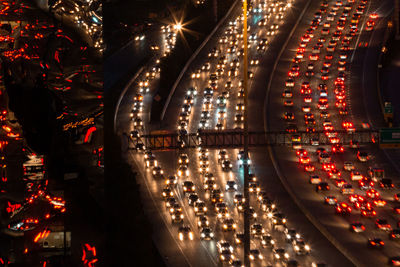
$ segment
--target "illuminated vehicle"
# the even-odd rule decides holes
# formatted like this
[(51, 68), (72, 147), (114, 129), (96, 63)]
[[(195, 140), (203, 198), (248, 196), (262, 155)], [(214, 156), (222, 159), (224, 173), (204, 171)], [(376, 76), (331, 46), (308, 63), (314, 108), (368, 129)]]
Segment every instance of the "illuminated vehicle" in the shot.
[(386, 219), (377, 219), (375, 222), (376, 227), (381, 230), (385, 231), (389, 231), (393, 229), (392, 228), (391, 226)]
[(330, 205), (335, 205), (337, 204), (337, 200), (336, 197), (332, 196), (326, 196), (324, 199), (324, 203)]
[(180, 226), (178, 230), (178, 234), (179, 238), (181, 241), (186, 240), (192, 240), (194, 239), (194, 235), (190, 227), (188, 226)]
[(259, 259), (259, 260), (263, 260), (263, 256), (262, 255), (258, 249), (250, 249), (250, 252), (249, 257), (251, 261)]
[(210, 190), (215, 189), (217, 188), (217, 184), (216, 184), (215, 180), (211, 179), (207, 179), (206, 181), (205, 179), (203, 186), (205, 190)]
[(303, 156), (299, 158), (299, 162), (302, 164), (309, 164), (310, 162), (310, 157), (306, 156)]
[(292, 112), (285, 112), (284, 115), (284, 119), (289, 121), (293, 121), (294, 119), (294, 113)]
[(230, 265), (228, 266), (235, 267), (244, 267), (244, 266), (240, 260), (236, 259), (230, 259), (229, 262)]
[(380, 180), (379, 185), (382, 189), (393, 189), (394, 187), (394, 185), (391, 179), (387, 178), (384, 178)]
[(203, 215), (207, 213), (207, 209), (206, 204), (202, 201), (200, 200), (196, 200), (198, 201), (194, 202), (194, 211), (196, 216), (201, 215)]
[(352, 170), (354, 171), (351, 171), (350, 176), (351, 180), (354, 181), (358, 181), (363, 179), (363, 176), (360, 172), (356, 171)]
[(317, 184), (316, 187), (316, 192), (323, 191), (329, 191), (330, 189), (330, 185), (329, 187), (328, 183), (324, 182), (321, 182)]
[(170, 186), (168, 186), (168, 185), (164, 187), (162, 191), (162, 195), (165, 200), (170, 197), (173, 197), (174, 195), (174, 194)]
[(171, 215), (172, 222), (175, 223), (179, 223), (183, 222), (184, 216), (182, 212), (182, 210), (176, 209)]
[(232, 165), (230, 161), (230, 160), (225, 159), (225, 160), (222, 161), (221, 166), (223, 171), (231, 171), (232, 169)]
[(199, 198), (197, 194), (198, 193), (193, 192), (195, 193), (189, 193), (188, 198), (188, 202), (189, 206), (194, 206), (194, 205), (198, 200), (199, 202)]
[(375, 25), (375, 21), (373, 20), (368, 20), (366, 24), (365, 30), (368, 31), (372, 31)]
[(344, 152), (344, 148), (343, 145), (337, 143), (331, 146), (333, 147), (331, 149), (332, 153), (342, 153)]
[(249, 183), (249, 192), (251, 193), (255, 193), (260, 192), (260, 187), (258, 183), (259, 182), (251, 181)]
[(375, 217), (376, 215), (376, 211), (371, 207), (367, 205), (366, 206), (362, 206), (360, 207), (361, 213), (362, 216), (365, 217)]
[(369, 248), (378, 249), (382, 249), (384, 246), (385, 245), (383, 241), (381, 240), (383, 239), (377, 238), (371, 238), (367, 240), (367, 245)]
[(178, 180), (176, 176), (174, 174), (173, 176), (169, 176), (166, 180), (165, 178), (165, 184), (169, 186), (174, 186), (176, 185)]
[(355, 168), (353, 163), (349, 161), (345, 161), (344, 164), (344, 170), (349, 171), (353, 171), (354, 169)]
[(169, 212), (171, 215), (174, 214), (175, 211), (182, 211), (182, 207), (179, 203), (175, 202), (169, 207)]
[(182, 182), (182, 188), (184, 193), (187, 194), (191, 193), (195, 193), (195, 188), (196, 190), (194, 183), (191, 181), (187, 181), (189, 180)]
[(179, 177), (185, 177), (189, 176), (189, 171), (187, 165), (180, 165), (178, 169), (177, 173)]
[(394, 201), (399, 202), (400, 202), (400, 193), (398, 193), (394, 194), (394, 198), (393, 196)]
[(376, 200), (375, 198), (372, 202), (375, 206), (379, 207), (383, 207), (385, 206), (387, 202), (385, 200), (378, 198)]
[(214, 234), (211, 228), (209, 227), (206, 227), (202, 228), (200, 232), (200, 236), (201, 240), (212, 240), (214, 238)]
[(368, 190), (374, 187), (374, 183), (370, 178), (364, 177), (363, 178), (359, 180), (358, 184), (359, 184), (360, 189), (364, 190)]
[(251, 225), (250, 232), (252, 237), (261, 239), (263, 234), (265, 233), (265, 231), (262, 226), (262, 225), (258, 223), (254, 223), (256, 224)]
[(228, 180), (230, 181), (227, 181), (225, 188), (226, 191), (236, 191), (238, 187), (236, 181), (232, 180)]
[(359, 142), (356, 140), (350, 140), (350, 147), (354, 149), (360, 148), (359, 147)]
[(231, 218), (227, 218), (223, 220), (222, 227), (223, 231), (235, 231), (237, 227), (237, 226), (233, 219)]
[(311, 250), (310, 246), (306, 244), (304, 240), (301, 238), (297, 238), (293, 239), (292, 243), (294, 250), (297, 255), (306, 255), (310, 254)]
[(350, 206), (345, 202), (340, 202), (342, 203), (339, 203), (335, 205), (335, 209), (336, 213), (341, 214), (350, 214), (352, 210)]
[(346, 184), (348, 183), (344, 184), (341, 188), (340, 192), (343, 194), (352, 194), (354, 193), (354, 189), (351, 184)]
[(366, 193), (367, 197), (368, 197), (372, 199), (378, 198), (380, 197), (380, 193), (376, 190), (374, 189), (370, 189), (366, 191)]
[(272, 221), (273, 225), (273, 229), (277, 229), (279, 227), (283, 227), (285, 226), (287, 221), (285, 217), (282, 213), (275, 213), (274, 215), (273, 213)]
[(282, 95), (284, 98), (292, 98), (293, 96), (293, 94), (291, 90), (287, 89), (285, 89)]
[(228, 156), (226, 150), (220, 150), (218, 153), (218, 162), (221, 163), (222, 163), (223, 160), (228, 159)]
[(236, 233), (235, 236), (235, 244), (237, 245), (241, 245), (243, 243), (244, 239), (244, 233), (240, 232), (238, 233)]
[(360, 233), (364, 232), (366, 228), (365, 227), (361, 222), (355, 222), (350, 224), (350, 229), (351, 231), (356, 233)]
[(389, 234), (389, 238), (392, 240), (399, 240), (400, 238), (400, 229), (393, 229)]
[(165, 204), (166, 208), (169, 208), (172, 207), (176, 202), (177, 204), (177, 200), (173, 197), (168, 197), (167, 199), (166, 197)]
[(323, 152), (319, 154), (318, 157), (319, 163), (330, 163), (331, 160), (331, 156), (327, 153)]
[(197, 220), (197, 224), (199, 228), (204, 228), (209, 226), (209, 221), (207, 217), (203, 215), (199, 216)]
[(367, 152), (358, 151), (357, 155), (357, 159), (361, 162), (367, 162), (369, 160), (369, 156)]
[(396, 256), (388, 258), (388, 265), (393, 266), (400, 266), (400, 256)]
[(221, 252), (226, 251), (233, 252), (233, 248), (228, 241), (224, 240), (219, 240), (221, 241), (218, 241), (216, 245), (219, 253), (223, 253)]
[(300, 238), (300, 234), (297, 233), (295, 229), (293, 229), (285, 228), (284, 230), (285, 238), (286, 242), (290, 242), (295, 240), (296, 239)]
[(268, 234), (266, 235), (262, 235), (260, 243), (261, 243), (261, 246), (265, 248), (266, 247), (273, 249), (275, 246), (276, 242), (272, 237), (272, 236)]
[(368, 173), (369, 177), (371, 177), (376, 183), (385, 177), (385, 173), (383, 168), (373, 167), (369, 167), (368, 169)]
[(287, 261), (289, 259), (289, 255), (286, 251), (285, 253), (285, 249), (281, 248), (277, 248), (273, 250), (273, 255), (275, 256), (273, 256), (275, 261)]
[(292, 107), (294, 104), (292, 100), (285, 100), (284, 102), (284, 106), (288, 107)]

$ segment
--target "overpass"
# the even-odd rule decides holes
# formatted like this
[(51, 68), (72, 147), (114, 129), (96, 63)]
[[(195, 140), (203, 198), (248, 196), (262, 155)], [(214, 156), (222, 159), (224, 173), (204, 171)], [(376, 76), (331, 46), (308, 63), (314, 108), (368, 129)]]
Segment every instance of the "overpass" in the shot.
[[(197, 133), (190, 133), (182, 135), (178, 133), (150, 134), (139, 136), (127, 136), (129, 143), (129, 149), (135, 150), (142, 143), (147, 149), (154, 150), (165, 150), (185, 148), (195, 148), (200, 146), (204, 148), (239, 148), (244, 146), (244, 134), (243, 130), (225, 130), (221, 131), (213, 130), (204, 130)], [(290, 146), (294, 142), (298, 142), (302, 145), (311, 145), (311, 143), (322, 145), (328, 145), (332, 144), (330, 138), (322, 131), (312, 132), (298, 131), (295, 133), (290, 133), (283, 131), (272, 131), (268, 132), (248, 132), (249, 143), (249, 147), (276, 146)], [(335, 133), (341, 144), (345, 145), (349, 145), (351, 140), (359, 142), (359, 144), (379, 144), (379, 130), (364, 130), (351, 133), (342, 130)]]

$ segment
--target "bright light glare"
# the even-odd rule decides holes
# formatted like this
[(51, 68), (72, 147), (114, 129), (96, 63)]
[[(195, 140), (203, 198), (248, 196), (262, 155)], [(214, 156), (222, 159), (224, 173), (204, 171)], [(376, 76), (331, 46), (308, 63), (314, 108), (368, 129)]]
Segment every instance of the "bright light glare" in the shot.
[(182, 28), (182, 24), (180, 23), (178, 23), (174, 25), (174, 29), (180, 31)]

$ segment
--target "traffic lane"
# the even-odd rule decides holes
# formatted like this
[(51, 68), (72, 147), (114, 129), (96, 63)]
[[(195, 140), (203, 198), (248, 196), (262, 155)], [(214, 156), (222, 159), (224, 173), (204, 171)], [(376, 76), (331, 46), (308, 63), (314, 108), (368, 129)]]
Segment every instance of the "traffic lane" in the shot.
[[(279, 93), (275, 98), (273, 96), (272, 99), (276, 99), (276, 102), (282, 105), (278, 99), (280, 99)], [(281, 72), (283, 75), (281, 76), (285, 77), (286, 76), (285, 73), (287, 72), (282, 70)], [(275, 114), (274, 114), (276, 119), (281, 119), (279, 118), (280, 116), (276, 114)], [(282, 81), (281, 84), (284, 84), (284, 81)], [(283, 68), (287, 70), (287, 67)], [(290, 59), (290, 57), (287, 58)], [(272, 112), (268, 113), (271, 114), (271, 113)], [(288, 63), (287, 65), (289, 65)]]
[[(293, 202), (277, 175), (270, 158), (265, 152), (265, 148), (255, 148), (250, 150), (251, 154), (252, 160), (257, 166), (258, 172), (264, 174), (260, 180), (261, 188), (265, 190), (270, 194), (272, 199), (277, 203), (278, 207), (286, 216), (290, 225), (302, 234), (312, 250), (312, 256), (316, 258), (317, 260), (328, 263), (333, 266), (352, 266), (351, 262), (338, 251), (319, 231), (307, 218)], [(293, 174), (293, 176), (297, 176), (298, 170), (297, 173)]]
[[(386, 123), (384, 122), (379, 101), (377, 101), (379, 95), (377, 91), (376, 75), (369, 75), (370, 73), (374, 73), (377, 71), (376, 67), (378, 63), (379, 46), (384, 34), (384, 23), (379, 23), (379, 26), (371, 33), (365, 33), (364, 37), (362, 41), (370, 45), (366, 48), (356, 50), (351, 70), (352, 74), (351, 84), (354, 89), (354, 95), (358, 95), (362, 94), (366, 99), (362, 102), (354, 104), (354, 108), (362, 118), (376, 128), (386, 127)], [(395, 150), (386, 150), (379, 153), (381, 157), (391, 164), (397, 173), (396, 177), (400, 171), (399, 158), (400, 160), (400, 153)], [(393, 7), (385, 1), (378, 9), (383, 14), (387, 14), (388, 10)], [(380, 22), (386, 20), (386, 17), (382, 17)]]
[[(261, 112), (264, 108), (264, 103), (259, 99), (265, 99), (266, 91), (265, 92), (268, 82), (268, 78), (272, 70), (271, 66), (273, 65), (279, 52), (288, 36), (298, 17), (298, 16), (306, 5), (307, 0), (294, 1), (293, 7), (286, 13), (285, 22), (280, 27), (278, 35), (279, 38), (275, 38), (271, 40), (266, 52), (260, 55), (260, 62), (254, 74), (255, 74), (251, 87), (249, 85), (248, 110), (248, 118), (249, 130), (254, 131), (264, 131), (264, 125), (260, 121), (263, 117), (263, 112)], [(310, 8), (314, 8), (319, 5), (318, 1), (313, 1), (310, 6)]]
[(190, 67), (186, 73), (177, 87), (166, 110), (165, 116), (161, 123), (161, 125), (155, 123), (150, 125), (150, 130), (156, 130), (160, 128), (160, 126), (164, 129), (175, 130), (176, 125), (185, 94), (187, 89), (191, 84), (191, 78), (189, 74), (195, 71), (200, 68), (203, 63), (205, 58), (208, 58), (208, 53), (218, 42), (219, 38), (223, 36), (226, 26), (232, 19), (237, 17), (241, 10), (241, 6), (239, 5), (234, 8), (231, 14), (227, 19), (215, 33), (193, 61)]
[[(162, 190), (164, 182), (163, 180), (155, 180), (150, 173), (150, 171), (145, 169), (145, 163), (143, 159), (143, 154), (137, 154), (131, 151), (130, 157), (136, 164), (138, 170), (143, 179), (138, 181), (139, 185), (144, 188), (141, 192), (143, 206), (146, 213), (149, 217), (153, 226), (153, 236), (158, 247), (162, 255), (166, 256), (168, 258), (167, 265), (172, 266), (216, 266), (210, 258), (208, 252), (200, 243), (187, 240), (181, 242), (178, 238), (178, 225), (175, 225), (171, 222), (169, 213), (165, 207), (165, 203), (162, 198)], [(197, 238), (199, 237), (194, 228), (191, 227), (194, 234)]]
[(320, 194), (315, 192), (315, 185), (311, 185), (308, 183), (308, 179), (301, 175), (300, 170), (295, 160), (295, 156), (291, 149), (281, 148), (274, 148), (276, 158), (279, 163), (279, 166), (285, 166), (285, 168), (280, 168), (284, 177), (288, 177), (287, 181), (302, 203), (311, 213), (314, 217), (318, 219), (339, 242), (346, 247), (348, 251), (358, 259), (367, 267), (369, 263), (373, 266), (381, 266), (385, 264), (387, 260), (381, 253), (367, 250), (366, 246), (366, 242), (357, 242), (349, 230), (349, 222), (358, 221), (360, 216), (354, 214), (350, 215), (347, 222), (342, 216), (336, 216), (333, 207), (326, 207), (323, 203), (323, 198)]

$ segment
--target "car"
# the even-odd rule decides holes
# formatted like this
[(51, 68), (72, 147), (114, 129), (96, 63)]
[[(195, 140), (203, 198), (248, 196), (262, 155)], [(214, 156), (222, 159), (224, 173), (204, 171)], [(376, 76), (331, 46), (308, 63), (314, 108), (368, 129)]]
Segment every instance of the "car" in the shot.
[(230, 161), (230, 160), (225, 159), (225, 160), (222, 161), (221, 166), (223, 171), (231, 171), (232, 169), (232, 165)]
[(365, 177), (362, 178), (362, 179), (358, 181), (358, 182), (360, 189), (364, 190), (368, 190), (373, 188), (374, 187), (374, 183), (371, 178)]
[(364, 217), (374, 217), (376, 216), (376, 212), (372, 207), (368, 206), (361, 206), (360, 211), (361, 209), (361, 215)]
[(193, 192), (191, 193), (189, 193), (188, 198), (188, 202), (189, 206), (194, 206), (194, 205), (199, 199), (199, 195), (198, 197), (197, 193)]
[(184, 225), (182, 226), (180, 226), (178, 230), (178, 234), (179, 238), (181, 241), (186, 240), (192, 240), (194, 239), (194, 235), (190, 227), (191, 226)]
[(324, 197), (324, 203), (328, 204), (329, 205), (336, 205), (337, 203), (338, 202), (336, 197), (332, 196), (328, 196)]
[(353, 171), (355, 168), (354, 164), (352, 163), (354, 162), (346, 161), (344, 163), (344, 170), (349, 171)]
[(400, 256), (392, 256), (394, 257), (389, 257), (388, 260), (388, 265), (393, 266), (400, 266)]
[(202, 215), (200, 215), (197, 219), (197, 226), (200, 228), (208, 227), (210, 223), (207, 217), (208, 216)]
[(381, 230), (385, 231), (389, 231), (393, 228), (391, 226), (386, 219), (377, 219), (375, 222), (376, 227)]
[(258, 249), (250, 249), (249, 257), (251, 261), (258, 260), (263, 260), (263, 257), (261, 253)]
[(297, 255), (306, 255), (310, 254), (311, 250), (310, 246), (305, 243), (304, 239), (300, 238), (297, 238), (293, 239), (292, 243), (294, 250)]
[(276, 242), (271, 235), (267, 234), (268, 235), (262, 235), (260, 243), (263, 248), (267, 247), (273, 249), (276, 243)]
[(336, 213), (341, 214), (350, 214), (352, 210), (350, 206), (350, 205), (345, 202), (341, 202), (335, 205), (335, 209)]
[(352, 194), (354, 193), (354, 189), (351, 184), (346, 183), (341, 187), (340, 192), (343, 194)]
[(224, 262), (231, 261), (231, 260), (235, 259), (235, 258), (231, 251), (227, 250), (223, 250), (225, 251), (220, 252), (219, 257), (222, 262)]
[(222, 230), (225, 231), (235, 231), (237, 227), (236, 223), (235, 223), (233, 218), (225, 218), (223, 221), (222, 226)]
[(196, 188), (195, 187), (194, 183), (191, 181), (187, 180), (182, 183), (182, 187), (183, 191), (185, 194), (194, 193)]
[(369, 160), (369, 156), (367, 152), (358, 151), (357, 155), (357, 159), (361, 162), (367, 162)]
[(281, 248), (277, 248), (273, 250), (273, 257), (275, 261), (287, 261), (289, 258), (289, 254), (284, 250), (286, 249)]
[(389, 234), (389, 239), (394, 240), (400, 240), (400, 229), (398, 228), (391, 230)]
[(199, 200), (195, 201), (193, 205), (194, 208), (194, 212), (196, 216), (205, 214), (207, 213), (207, 209), (206, 205), (203, 201)]
[(355, 222), (350, 224), (350, 229), (352, 232), (359, 233), (364, 232), (366, 228), (365, 227), (361, 222)]
[(282, 227), (286, 226), (286, 223), (287, 221), (285, 217), (282, 213), (275, 213), (274, 215), (273, 213), (272, 221), (273, 225), (273, 229), (275, 229), (279, 227), (284, 226)]
[(224, 240), (219, 240), (221, 241), (218, 241), (216, 245), (219, 253), (223, 253), (221, 252), (226, 251), (233, 252), (233, 248), (228, 241)]
[(255, 224), (251, 225), (250, 230), (251, 236), (257, 238), (261, 239), (263, 234), (265, 233), (265, 231), (261, 224), (259, 223), (253, 223)]
[(392, 179), (386, 178), (384, 178), (380, 180), (379, 185), (382, 189), (393, 189), (394, 187), (394, 183), (393, 185)]
[(201, 228), (208, 227), (209, 225), (209, 221), (207, 217), (208, 216), (203, 215), (199, 215), (201, 216), (198, 216), (197, 220), (197, 224), (199, 228)]
[(328, 183), (324, 182), (321, 182), (317, 184), (316, 187), (316, 192), (325, 191), (329, 191), (330, 189), (330, 185), (329, 187)]
[(293, 229), (285, 228), (284, 230), (285, 238), (286, 242), (291, 242), (297, 238), (300, 238), (300, 234), (297, 233), (295, 229)]
[(370, 248), (378, 249), (382, 249), (384, 246), (385, 245), (382, 239), (378, 238), (369, 238), (367, 242), (367, 246)]
[(309, 184), (318, 184), (322, 182), (322, 179), (317, 175), (311, 175), (310, 178), (309, 182), (311, 183)]

